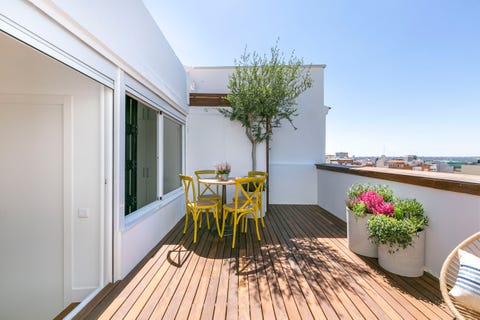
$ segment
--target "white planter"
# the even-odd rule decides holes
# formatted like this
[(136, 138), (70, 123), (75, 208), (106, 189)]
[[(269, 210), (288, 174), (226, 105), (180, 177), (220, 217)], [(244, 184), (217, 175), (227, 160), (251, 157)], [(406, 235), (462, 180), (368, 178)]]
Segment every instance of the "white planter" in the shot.
[(369, 214), (364, 217), (360, 217), (356, 216), (354, 212), (347, 208), (346, 207), (347, 225), (347, 230), (348, 246), (350, 250), (360, 255), (371, 257), (378, 257), (378, 249), (377, 245), (373, 243), (368, 239), (369, 235), (368, 228), (368, 219), (372, 216)]
[(418, 277), (423, 275), (424, 269), (425, 235), (425, 230), (419, 232), (418, 237), (414, 237), (413, 243), (405, 249), (401, 248), (394, 253), (389, 253), (390, 246), (385, 244), (378, 245), (378, 260), (381, 267), (388, 271), (402, 276), (411, 277)]

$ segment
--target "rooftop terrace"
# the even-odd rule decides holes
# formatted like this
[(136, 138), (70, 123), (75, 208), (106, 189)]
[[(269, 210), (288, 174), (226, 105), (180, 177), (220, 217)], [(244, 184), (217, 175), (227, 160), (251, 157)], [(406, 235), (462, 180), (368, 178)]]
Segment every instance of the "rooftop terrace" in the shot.
[(378, 266), (376, 259), (359, 257), (347, 248), (345, 223), (316, 205), (271, 205), (266, 218), (266, 226), (261, 232), (262, 240), (257, 242), (253, 232), (240, 235), (237, 247), (231, 250), (231, 236), (220, 239), (205, 228), (201, 229), (197, 244), (192, 243), (191, 225), (185, 237), (182, 232), (183, 220), (178, 223), (169, 233), (125, 279), (111, 286), (88, 305), (76, 318), (84, 319), (288, 319), (452, 319), (451, 315), (442, 301), (437, 280), (428, 274), (418, 278), (407, 278), (388, 273)]

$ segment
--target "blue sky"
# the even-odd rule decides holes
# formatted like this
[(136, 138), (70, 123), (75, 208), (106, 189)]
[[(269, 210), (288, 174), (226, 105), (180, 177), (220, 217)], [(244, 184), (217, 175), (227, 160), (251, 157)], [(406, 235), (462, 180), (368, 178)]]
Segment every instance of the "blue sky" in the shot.
[(246, 46), (251, 51), (267, 53), (278, 37), (281, 50), (288, 54), (293, 50), (305, 63), (326, 64), (325, 77), (325, 104), (332, 107), (327, 119), (326, 152), (347, 151), (352, 155), (385, 155), (480, 156), (480, 0), (423, 0), (353, 1), (331, 0), (291, 1), (279, 0), (185, 1), (143, 0), (183, 64), (191, 66), (216, 66), (233, 65)]

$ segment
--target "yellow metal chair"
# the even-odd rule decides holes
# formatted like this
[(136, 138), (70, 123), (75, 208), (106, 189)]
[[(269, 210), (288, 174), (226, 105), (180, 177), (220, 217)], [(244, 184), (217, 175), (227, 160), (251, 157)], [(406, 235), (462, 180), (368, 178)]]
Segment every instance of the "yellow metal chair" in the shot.
[[(249, 215), (253, 216), (256, 228), (257, 237), (260, 241), (260, 234), (258, 226), (259, 200), (263, 187), (265, 179), (264, 177), (248, 177), (244, 178), (239, 178), (235, 179), (235, 196), (232, 203), (225, 204), (223, 207), (222, 229), (221, 236), (223, 236), (226, 221), (229, 214), (232, 214), (233, 226), (233, 230), (232, 249), (235, 245), (237, 227), (240, 221), (242, 221), (242, 231), (246, 233), (247, 227), (247, 222), (245, 218)], [(254, 188), (250, 187), (254, 185)]]
[[(262, 227), (265, 227), (264, 219), (262, 214), (263, 204), (263, 187), (259, 195), (258, 215), (261, 221)], [(268, 177), (268, 173), (263, 171), (249, 171), (248, 173), (248, 177), (263, 177), (265, 178), (264, 182), (264, 186), (265, 186), (266, 178)], [(240, 196), (239, 200), (245, 200), (244, 196)], [(252, 187), (249, 184), (248, 188)], [(232, 198), (232, 202), (234, 201)]]
[(207, 226), (210, 230), (209, 212), (212, 212), (216, 221), (217, 229), (219, 231), (219, 235), (221, 235), (220, 231), (218, 215), (218, 205), (216, 201), (210, 200), (201, 200), (197, 199), (195, 187), (193, 177), (180, 174), (180, 178), (182, 182), (185, 193), (186, 204), (185, 223), (183, 232), (185, 235), (188, 225), (188, 218), (191, 213), (193, 221), (194, 229), (194, 243), (196, 243), (198, 225), (197, 227), (198, 218), (200, 217), (200, 221), (199, 223), (201, 228), (201, 213), (204, 212), (206, 213)]
[(199, 182), (199, 179), (204, 178), (216, 178), (216, 170), (198, 170), (194, 172), (197, 179), (198, 200), (209, 200), (216, 201), (220, 205), (222, 198), (221, 194), (219, 193), (219, 189), (218, 185), (212, 186), (214, 185), (203, 184)]
[[(262, 227), (266, 226), (265, 225), (264, 220), (262, 213), (263, 205), (263, 189), (264, 191), (263, 187), (262, 189), (259, 196), (259, 204), (258, 208), (259, 212), (259, 216), (261, 220)], [(263, 171), (249, 171), (248, 174), (249, 177), (263, 177), (265, 178), (264, 183), (264, 187), (265, 185), (265, 183), (268, 176), (268, 173)]]

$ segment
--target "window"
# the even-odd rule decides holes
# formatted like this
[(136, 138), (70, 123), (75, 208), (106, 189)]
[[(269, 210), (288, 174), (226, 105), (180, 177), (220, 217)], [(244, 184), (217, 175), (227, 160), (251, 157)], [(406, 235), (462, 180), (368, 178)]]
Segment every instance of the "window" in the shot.
[(157, 198), (157, 167), (158, 163), (157, 148), (157, 116), (158, 112), (150, 108), (138, 101), (127, 96), (126, 101), (126, 112), (125, 116), (126, 120), (125, 151), (125, 214), (127, 215), (136, 210), (156, 200)]
[(181, 186), (180, 183), (179, 175), (182, 171), (182, 166), (183, 162), (182, 155), (182, 125), (167, 117), (164, 117), (163, 124), (164, 130), (164, 152), (163, 157), (164, 161), (163, 188), (164, 193), (167, 193), (176, 189)]
[(175, 120), (131, 97), (127, 96), (125, 110), (125, 216), (161, 198), (161, 196), (175, 190), (181, 186), (178, 174), (182, 172), (183, 164), (183, 125)]

